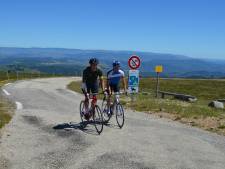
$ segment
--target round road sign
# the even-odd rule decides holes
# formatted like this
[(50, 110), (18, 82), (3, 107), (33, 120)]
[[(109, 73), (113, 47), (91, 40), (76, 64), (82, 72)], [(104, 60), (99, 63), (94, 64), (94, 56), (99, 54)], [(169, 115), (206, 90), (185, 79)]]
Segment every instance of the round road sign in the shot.
[(134, 55), (130, 57), (128, 61), (128, 64), (131, 69), (138, 69), (140, 66), (141, 62), (139, 57), (135, 55)]

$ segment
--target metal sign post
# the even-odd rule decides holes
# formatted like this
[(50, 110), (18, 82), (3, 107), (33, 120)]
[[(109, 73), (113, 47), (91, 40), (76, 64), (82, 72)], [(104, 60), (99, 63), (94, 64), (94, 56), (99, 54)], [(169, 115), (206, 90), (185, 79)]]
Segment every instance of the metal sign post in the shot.
[(159, 72), (157, 72), (157, 78), (156, 91), (156, 98), (158, 98), (159, 86)]
[(161, 65), (159, 65), (155, 67), (155, 71), (157, 74), (157, 78), (156, 91), (156, 98), (158, 98), (159, 88), (159, 75), (162, 71), (163, 73), (163, 66)]

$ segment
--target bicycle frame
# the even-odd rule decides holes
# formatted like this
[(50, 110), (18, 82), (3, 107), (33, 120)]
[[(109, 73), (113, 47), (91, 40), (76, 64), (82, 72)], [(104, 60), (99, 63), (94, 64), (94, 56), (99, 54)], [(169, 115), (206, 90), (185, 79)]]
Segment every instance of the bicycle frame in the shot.
[(120, 103), (120, 95), (125, 93), (121, 92), (116, 92), (111, 95), (107, 93), (104, 94), (106, 98), (107, 102), (108, 102), (110, 97), (113, 95), (114, 96), (113, 100), (113, 104), (110, 106), (114, 107), (116, 104)]
[[(117, 103), (119, 103), (120, 97), (121, 94), (125, 94), (121, 92), (116, 92), (111, 95), (112, 96), (113, 94), (114, 98), (113, 101)], [(109, 94), (106, 95), (108, 95), (107, 99), (109, 99)]]
[[(89, 115), (90, 115), (88, 119), (85, 119), (85, 120), (89, 121), (90, 117), (92, 117), (94, 124), (95, 127), (99, 135), (103, 130), (103, 120), (102, 113), (100, 107), (96, 104), (97, 100), (96, 95), (98, 94), (96, 93), (89, 94), (85, 92), (84, 91), (85, 99), (81, 101), (80, 106), (80, 114), (82, 122), (84, 121), (84, 116), (83, 109), (87, 109), (85, 111), (89, 110), (88, 111)], [(91, 99), (91, 106), (89, 106), (90, 102)]]
[(87, 98), (88, 99), (87, 102), (88, 103), (87, 108), (89, 107), (89, 101), (92, 100), (91, 103), (91, 109), (93, 109), (97, 102), (97, 97), (95, 96), (99, 94), (97, 93), (92, 93), (90, 94), (86, 92), (86, 91), (82, 89), (83, 92), (85, 96), (85, 101), (84, 99), (85, 103)]
[[(124, 114), (123, 107), (120, 102), (120, 95), (124, 93), (116, 92), (111, 95), (107, 94), (109, 93), (104, 93), (104, 98), (102, 104), (102, 109), (105, 119), (104, 119), (106, 123), (108, 123), (114, 113), (115, 110), (115, 112), (116, 120), (119, 127), (122, 128), (124, 124)], [(113, 94), (113, 103), (111, 102), (110, 98)], [(110, 100), (110, 104), (109, 102)]]

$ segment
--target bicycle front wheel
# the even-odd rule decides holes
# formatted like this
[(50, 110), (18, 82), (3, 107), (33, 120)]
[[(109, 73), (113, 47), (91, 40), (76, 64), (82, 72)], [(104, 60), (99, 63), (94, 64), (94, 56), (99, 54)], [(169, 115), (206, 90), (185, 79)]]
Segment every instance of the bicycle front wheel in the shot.
[(111, 117), (111, 115), (110, 110), (108, 105), (107, 100), (105, 97), (102, 102), (102, 107), (103, 121), (106, 123), (108, 123)]
[(124, 112), (123, 107), (119, 102), (116, 106), (116, 120), (119, 127), (122, 128), (123, 127), (125, 118), (124, 117)]
[(93, 119), (95, 127), (99, 135), (103, 130), (103, 118), (101, 110), (99, 106), (97, 105), (95, 105), (95, 107), (93, 115)]

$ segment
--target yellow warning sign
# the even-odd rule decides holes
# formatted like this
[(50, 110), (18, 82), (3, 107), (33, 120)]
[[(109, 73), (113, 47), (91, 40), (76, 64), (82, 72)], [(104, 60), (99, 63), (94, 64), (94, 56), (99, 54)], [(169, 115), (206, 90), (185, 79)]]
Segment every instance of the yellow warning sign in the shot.
[(156, 66), (155, 67), (155, 72), (159, 73), (163, 72), (163, 66), (162, 65), (158, 65)]

